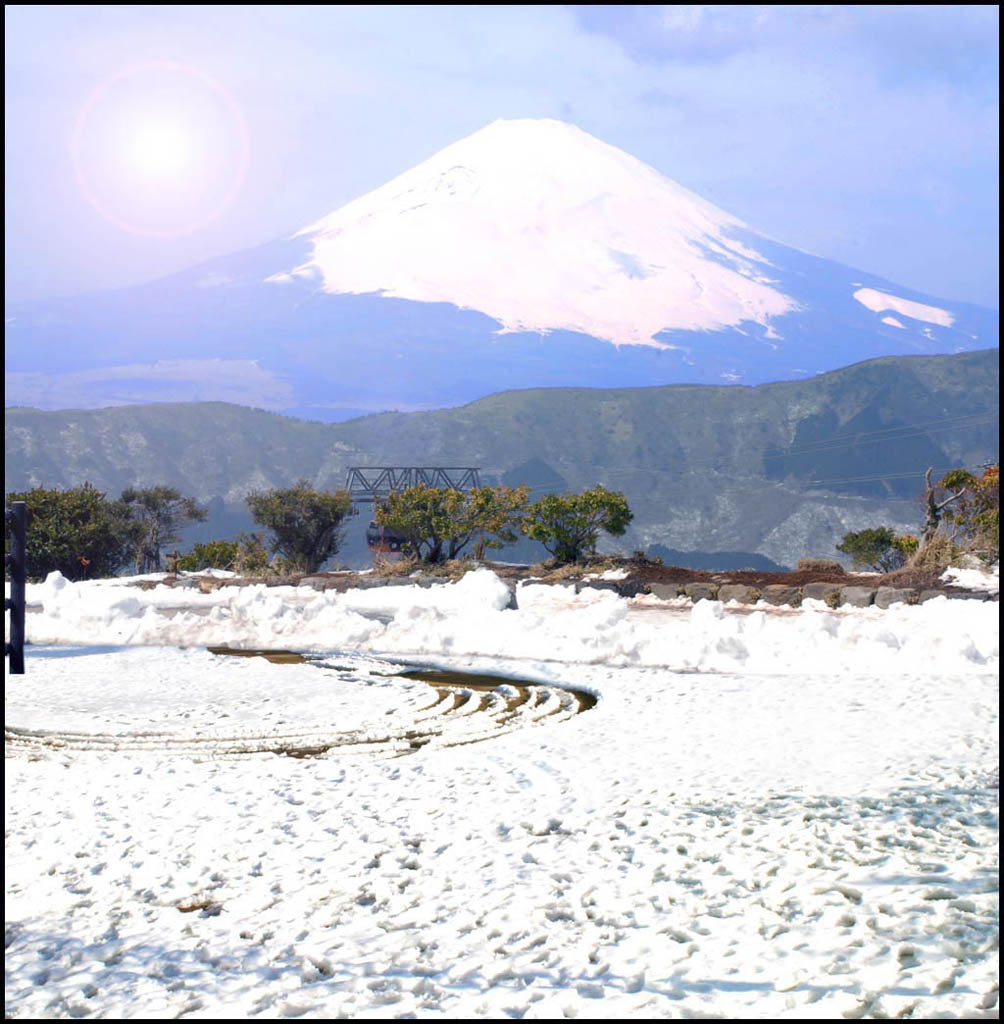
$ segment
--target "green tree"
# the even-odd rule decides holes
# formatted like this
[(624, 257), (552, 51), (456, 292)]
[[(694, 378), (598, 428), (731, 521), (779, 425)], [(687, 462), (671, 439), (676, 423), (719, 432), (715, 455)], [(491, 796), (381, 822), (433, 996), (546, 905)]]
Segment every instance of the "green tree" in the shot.
[(515, 488), (508, 486), (474, 488), (469, 492), (465, 506), (465, 523), (467, 538), (449, 557), (454, 557), (465, 544), (474, 538), (475, 544), (474, 554), (477, 559), (482, 559), (486, 549), (497, 549), (516, 542), (522, 531), (522, 525), (528, 508), (530, 485), (521, 485)]
[(971, 548), (994, 552), (999, 550), (999, 465), (993, 465), (986, 468), (982, 476), (977, 476), (964, 469), (954, 469), (944, 476), (939, 483), (939, 487), (950, 492), (958, 492), (954, 503), (943, 512), (944, 518), (954, 526), (953, 541), (960, 537)]
[(466, 492), (448, 488), (436, 488), (421, 484), (392, 494), (376, 509), (376, 521), (401, 536), (412, 554), (429, 564), (459, 557), (466, 546), (475, 540), (477, 557), (482, 557), (486, 548), (497, 548), (516, 541), (529, 496), (529, 487), (480, 487)]
[(7, 494), (8, 501), (25, 501), (27, 508), (26, 573), (29, 578), (39, 579), (56, 570), (71, 580), (85, 580), (114, 576), (132, 560), (140, 530), (127, 504), (107, 500), (106, 495), (86, 482), (82, 487), (63, 490), (38, 487), (26, 492)]
[(610, 491), (599, 485), (578, 494), (563, 495), (551, 494), (532, 504), (524, 521), (524, 532), (531, 538), (538, 541), (561, 563), (577, 562), (586, 554), (594, 554), (598, 538), (603, 531), (613, 536), (623, 535), (633, 518), (623, 493)]
[(881, 572), (890, 572), (903, 567), (908, 559), (918, 548), (918, 539), (911, 535), (896, 535), (890, 528), (882, 527), (847, 533), (836, 547), (837, 550), (851, 557), (853, 569), (870, 569)]
[(408, 553), (428, 563), (437, 563), (444, 560), (444, 551), (463, 503), (463, 492), (455, 489), (429, 487), (423, 483), (399, 492), (393, 492), (376, 508), (375, 517), (377, 522), (400, 536)]
[(273, 534), (269, 545), (272, 552), (280, 556), (290, 571), (307, 573), (315, 571), (338, 551), (343, 521), (351, 512), (352, 504), (348, 491), (325, 492), (313, 489), (308, 480), (303, 479), (291, 488), (254, 492), (247, 496), (246, 502), (254, 520)]
[(130, 488), (122, 492), (121, 501), (130, 507), (134, 520), (139, 526), (135, 555), (137, 573), (157, 572), (161, 567), (161, 548), (165, 545), (175, 543), (180, 539), (179, 530), (189, 523), (204, 521), (209, 513), (194, 498), (182, 496), (177, 489), (162, 485), (153, 488), (143, 489)]

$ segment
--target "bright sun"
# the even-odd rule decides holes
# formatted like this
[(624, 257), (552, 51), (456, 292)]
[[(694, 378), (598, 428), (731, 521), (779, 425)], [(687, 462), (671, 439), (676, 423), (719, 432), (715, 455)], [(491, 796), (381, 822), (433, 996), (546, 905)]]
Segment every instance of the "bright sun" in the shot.
[(102, 216), (125, 232), (155, 238), (176, 238), (192, 234), (220, 216), (233, 201), (243, 181), (249, 156), (247, 128), (241, 107), (223, 86), (196, 68), (168, 61), (155, 61), (123, 68), (99, 84), (84, 100), (74, 125), (72, 148), (75, 176), (86, 199)]
[(180, 125), (168, 123), (152, 123), (141, 126), (132, 133), (127, 144), (127, 153), (130, 164), (137, 173), (148, 179), (167, 180), (178, 178), (189, 165), (192, 157), (190, 136)]

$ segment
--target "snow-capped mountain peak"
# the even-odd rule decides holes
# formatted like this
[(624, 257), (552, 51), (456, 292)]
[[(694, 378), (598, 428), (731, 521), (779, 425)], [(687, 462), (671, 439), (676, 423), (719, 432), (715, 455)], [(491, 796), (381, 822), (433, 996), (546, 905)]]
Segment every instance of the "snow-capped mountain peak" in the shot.
[(497, 121), (291, 236), (214, 260), (147, 285), (10, 309), (6, 335), (7, 401), (53, 408), (192, 399), (233, 401), (331, 420), (371, 410), (427, 408), (468, 402), (494, 391), (540, 387), (627, 387), (676, 383), (753, 384), (804, 377), (877, 356), (971, 351), (997, 345), (998, 314), (914, 291), (869, 273), (799, 251), (766, 236), (632, 157), (571, 125), (552, 120)]
[(655, 336), (663, 330), (715, 330), (751, 321), (769, 329), (769, 320), (798, 307), (772, 280), (770, 261), (736, 237), (747, 226), (635, 158), (572, 125), (551, 119), (498, 120), (299, 232), (313, 243), (310, 261), (270, 281), (319, 275), (326, 293), (369, 293), (478, 310), (503, 324), (503, 331), (571, 330), (615, 343), (668, 347)]

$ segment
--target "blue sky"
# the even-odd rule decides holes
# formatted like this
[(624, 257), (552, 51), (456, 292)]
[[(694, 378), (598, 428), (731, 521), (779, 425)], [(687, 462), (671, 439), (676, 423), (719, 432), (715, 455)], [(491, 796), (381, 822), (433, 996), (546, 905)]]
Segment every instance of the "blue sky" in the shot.
[[(6, 292), (11, 301), (137, 282), (292, 232), (498, 117), (560, 117), (623, 149), (782, 242), (882, 275), (932, 295), (998, 307), (998, 7), (644, 7), (6, 7)], [(172, 87), (204, 118), (203, 170), (216, 196), (180, 238), (134, 233), (98, 211), (82, 186), (80, 163), (73, 158), (75, 129), (94, 147), (102, 104), (136, 95), (152, 109)], [(150, 179), (135, 208), (161, 194)], [(190, 69), (180, 74), (163, 70), (165, 61)]]

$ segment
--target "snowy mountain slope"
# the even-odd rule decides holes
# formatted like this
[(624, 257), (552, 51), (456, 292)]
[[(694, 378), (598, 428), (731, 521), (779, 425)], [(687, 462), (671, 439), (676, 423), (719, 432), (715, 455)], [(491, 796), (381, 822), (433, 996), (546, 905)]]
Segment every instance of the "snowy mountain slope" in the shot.
[(543, 386), (617, 387), (677, 383), (755, 383), (800, 378), (877, 356), (950, 353), (998, 345), (997, 313), (935, 298), (772, 241), (634, 158), (569, 125), (549, 120), (498, 121), (284, 240), (219, 259), (144, 286), (7, 308), (7, 403), (48, 408), (88, 407), (148, 401), (225, 400), (329, 420), (387, 408), (416, 409), (463, 403), (498, 390)]
[(313, 257), (291, 275), (318, 273), (327, 293), (380, 293), (384, 295), (479, 310), (501, 323), (505, 332), (563, 330), (576, 331), (618, 344), (666, 345), (654, 338), (663, 329), (712, 330), (749, 321), (762, 324), (795, 308), (796, 302), (771, 286), (769, 262), (732, 236), (744, 224), (630, 156), (571, 125), (551, 120), (497, 121), (299, 233), (312, 241)]

